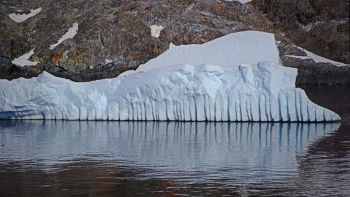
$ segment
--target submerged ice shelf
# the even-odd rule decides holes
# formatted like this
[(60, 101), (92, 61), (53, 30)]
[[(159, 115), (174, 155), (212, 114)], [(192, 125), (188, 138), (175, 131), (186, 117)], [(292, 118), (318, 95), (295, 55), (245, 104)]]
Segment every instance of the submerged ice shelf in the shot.
[(303, 90), (295, 87), (297, 69), (284, 67), (280, 64), (278, 52), (273, 35), (268, 33), (247, 31), (228, 35), (202, 45), (174, 46), (158, 57), (141, 66), (135, 71), (128, 71), (115, 78), (82, 83), (73, 82), (69, 80), (56, 77), (45, 72), (35, 78), (27, 79), (22, 78), (10, 81), (6, 80), (0, 80), (0, 119), (56, 119), (79, 120), (168, 120), (191, 121), (333, 121), (341, 119), (337, 114), (319, 106), (310, 101)]

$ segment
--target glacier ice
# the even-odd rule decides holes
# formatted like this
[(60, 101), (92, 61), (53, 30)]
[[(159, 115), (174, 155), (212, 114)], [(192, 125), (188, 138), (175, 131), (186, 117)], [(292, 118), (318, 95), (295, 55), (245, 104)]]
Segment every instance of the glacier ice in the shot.
[(303, 90), (295, 87), (297, 69), (284, 67), (280, 63), (278, 52), (273, 34), (261, 32), (248, 31), (228, 35), (202, 45), (174, 46), (158, 57), (141, 66), (135, 71), (128, 71), (115, 78), (88, 82), (73, 82), (69, 80), (55, 77), (45, 71), (37, 77), (29, 79), (22, 78), (10, 81), (6, 80), (0, 80), (0, 119), (55, 119), (78, 120), (167, 120), (190, 121), (332, 121), (341, 119), (338, 115), (331, 111), (317, 105), (310, 101)]
[(228, 66), (244, 64), (256, 64), (260, 62), (269, 62), (277, 64), (280, 64), (279, 52), (276, 43), (274, 35), (269, 33), (252, 31), (247, 31), (243, 32), (240, 32), (227, 35), (204, 44), (194, 44), (179, 46), (171, 45), (169, 49), (156, 58), (152, 59), (138, 68), (138, 70), (148, 70), (162, 67), (185, 64), (197, 65), (208, 64), (223, 66)]

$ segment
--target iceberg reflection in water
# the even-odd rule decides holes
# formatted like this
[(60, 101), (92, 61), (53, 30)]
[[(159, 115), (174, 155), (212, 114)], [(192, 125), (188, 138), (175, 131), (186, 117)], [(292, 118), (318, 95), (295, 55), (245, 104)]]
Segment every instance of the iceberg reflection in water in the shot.
[(149, 176), (177, 176), (180, 172), (199, 171), (212, 172), (215, 177), (228, 177), (233, 176), (237, 177), (249, 175), (262, 177), (271, 179), (290, 174), (295, 174), (297, 170), (297, 157), (303, 155), (310, 144), (331, 133), (339, 127), (340, 123), (235, 123), (219, 122), (215, 123), (195, 122), (76, 122), (54, 121), (26, 121), (22, 122), (10, 121), (0, 121), (0, 143), (5, 146), (1, 148), (0, 162), (11, 161), (30, 161), (31, 164), (43, 166), (49, 170), (55, 165), (87, 158), (95, 160), (106, 161), (120, 165), (146, 168), (156, 170)]

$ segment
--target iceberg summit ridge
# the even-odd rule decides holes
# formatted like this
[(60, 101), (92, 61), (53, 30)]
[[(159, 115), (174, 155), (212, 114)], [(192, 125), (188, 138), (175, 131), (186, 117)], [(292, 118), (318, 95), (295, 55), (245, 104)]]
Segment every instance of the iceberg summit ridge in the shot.
[(175, 46), (159, 56), (142, 65), (135, 71), (129, 71), (115, 78), (88, 82), (73, 82), (67, 79), (59, 78), (45, 72), (34, 78), (28, 79), (21, 78), (10, 81), (6, 80), (0, 80), (0, 119), (52, 119), (75, 120), (166, 120), (189, 121), (271, 121), (305, 122), (334, 121), (341, 119), (337, 114), (310, 101), (303, 90), (295, 87), (296, 69), (282, 66), (279, 59), (278, 52), (273, 34), (251, 31), (230, 34), (202, 45)]

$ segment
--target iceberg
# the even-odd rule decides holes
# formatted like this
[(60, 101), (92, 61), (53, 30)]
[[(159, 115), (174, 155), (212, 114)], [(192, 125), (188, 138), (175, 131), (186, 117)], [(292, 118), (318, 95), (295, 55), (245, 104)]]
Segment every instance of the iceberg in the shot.
[(295, 81), (298, 69), (285, 67), (281, 65), (274, 35), (262, 32), (247, 31), (245, 32), (233, 33), (201, 45), (171, 46), (169, 50), (141, 66), (135, 71), (128, 71), (115, 78), (88, 82), (75, 82), (57, 77), (45, 72), (34, 78), (28, 79), (21, 78), (10, 81), (6, 80), (0, 80), (0, 119), (37, 119), (82, 120), (117, 120), (204, 121), (231, 121), (308, 122), (335, 121), (341, 119), (337, 114), (310, 101), (303, 90), (295, 87)]

